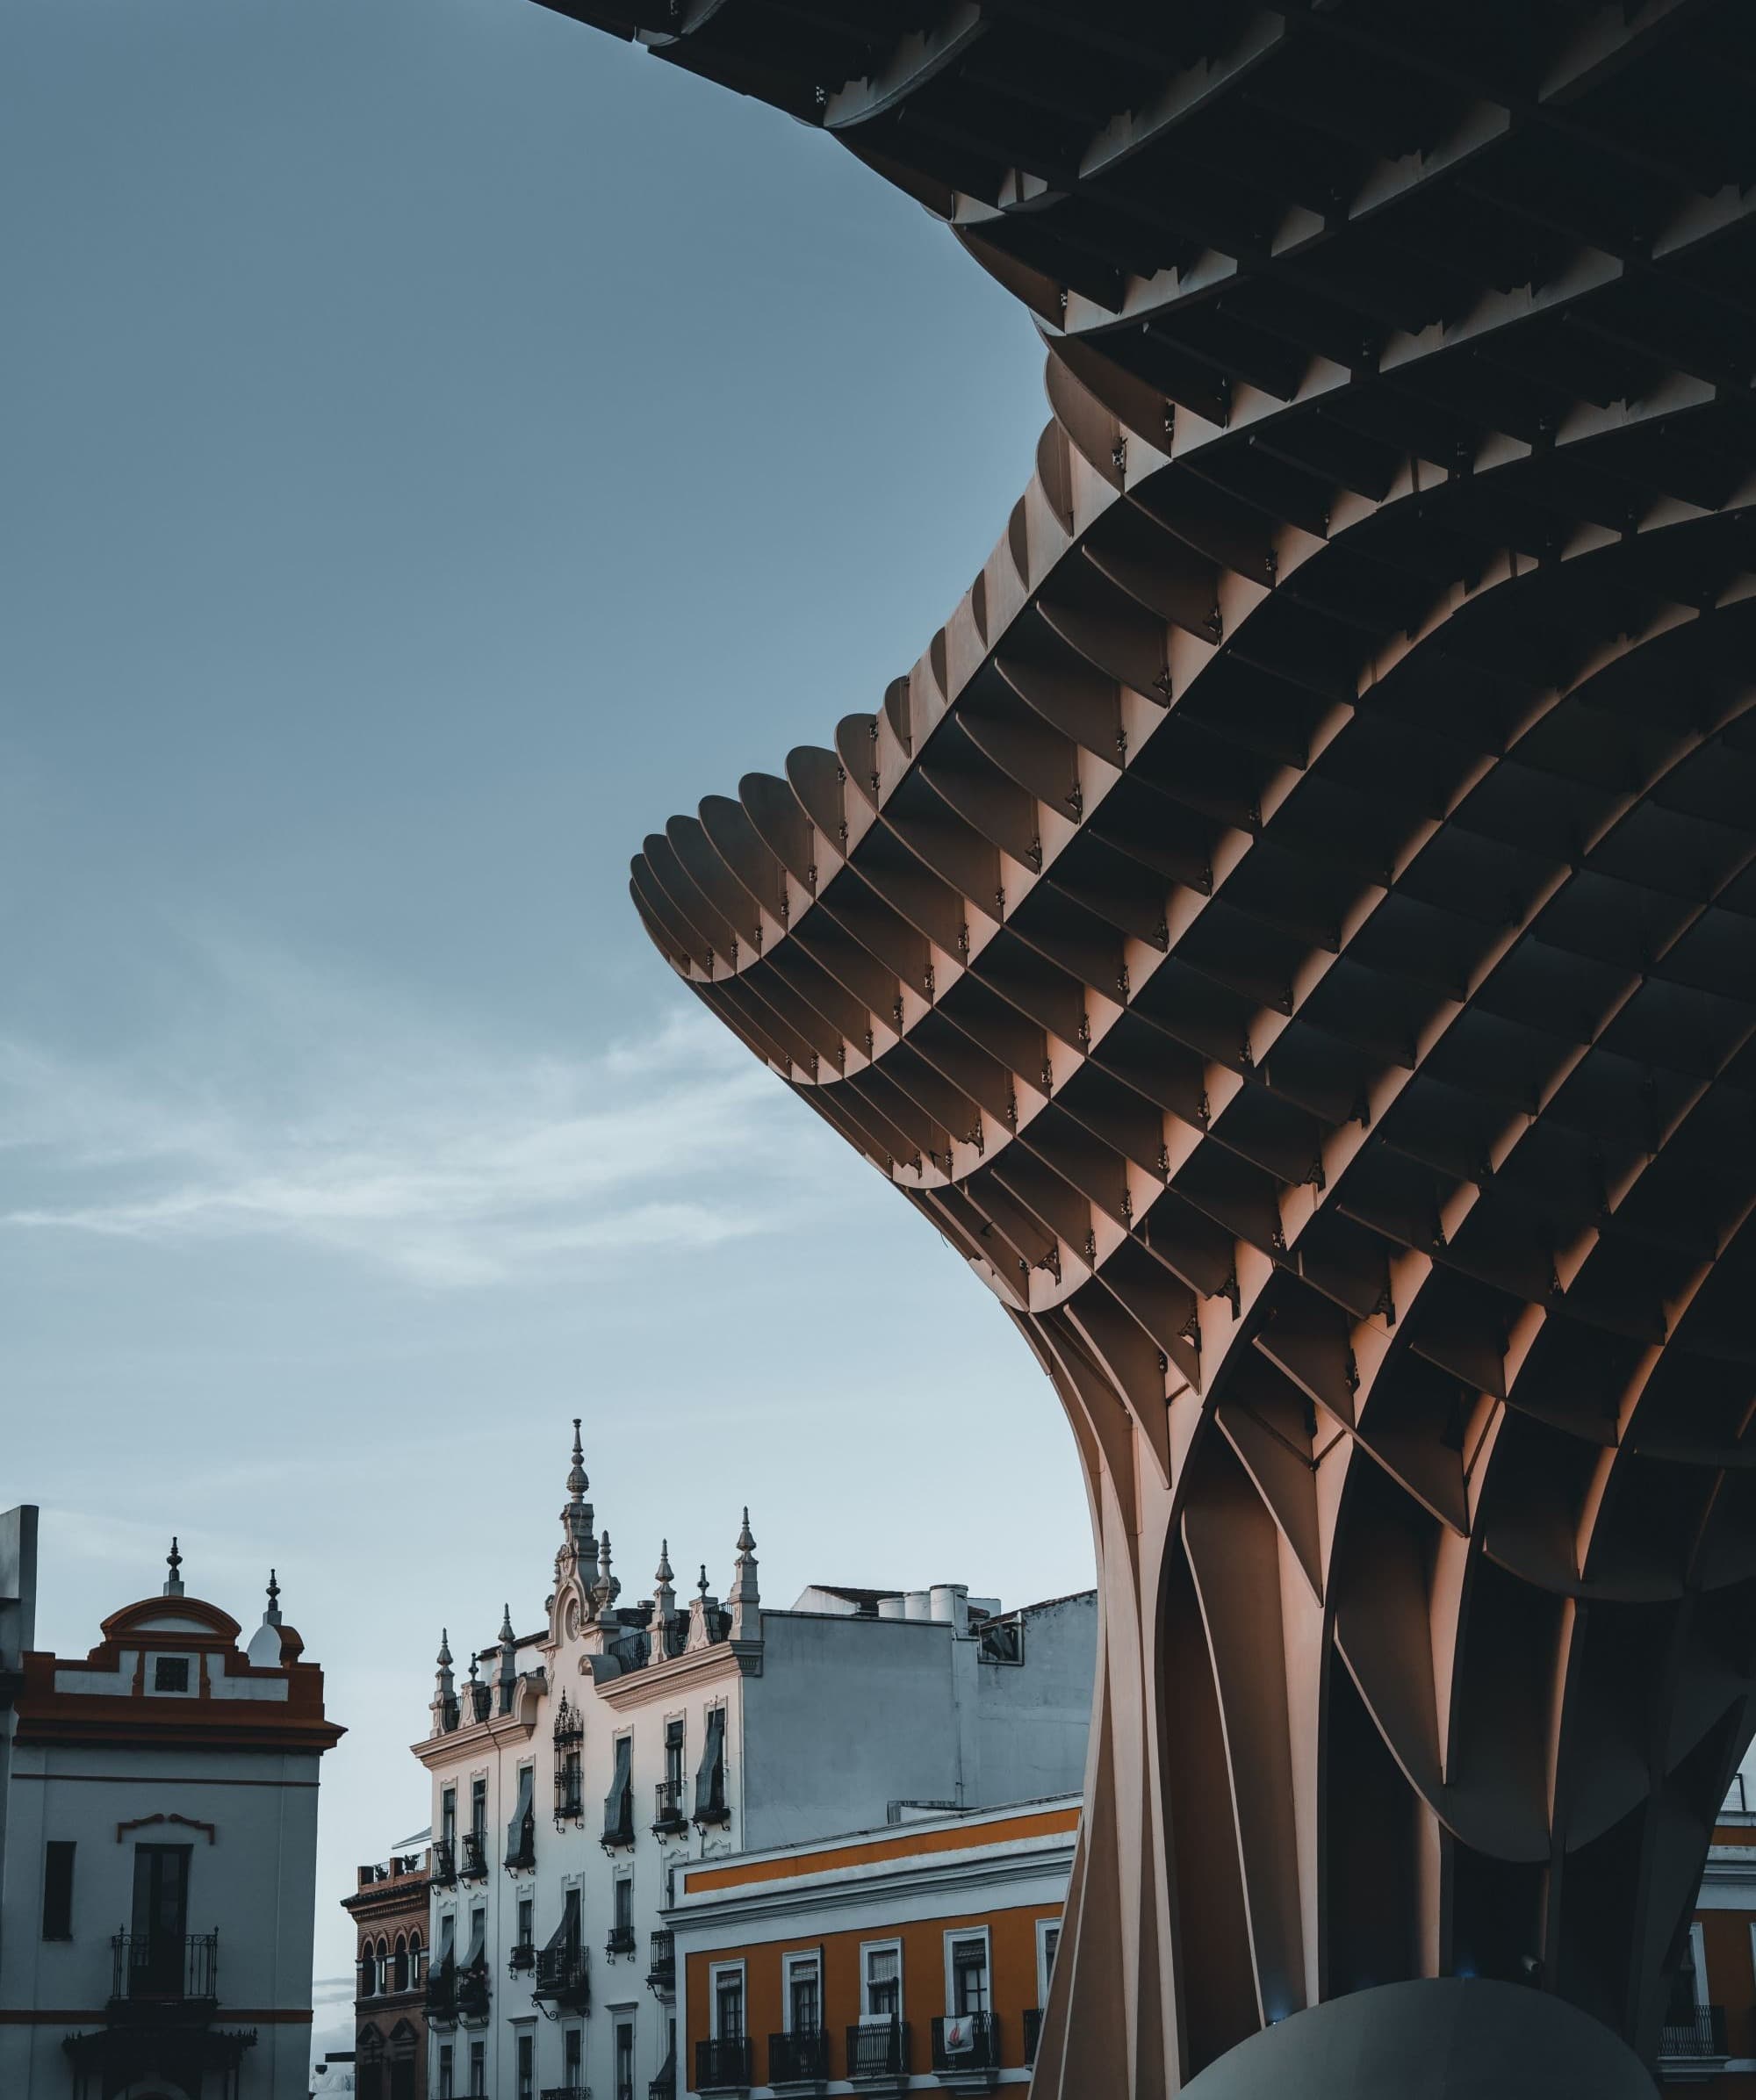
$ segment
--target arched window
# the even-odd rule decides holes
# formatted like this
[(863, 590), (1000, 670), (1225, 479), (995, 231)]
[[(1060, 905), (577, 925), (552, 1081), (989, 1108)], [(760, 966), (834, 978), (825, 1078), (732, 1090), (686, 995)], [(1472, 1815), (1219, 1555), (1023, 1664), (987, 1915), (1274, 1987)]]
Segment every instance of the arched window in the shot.
[(375, 1950), (371, 1941), (362, 1941), (358, 1967), (358, 1996), (363, 2000), (377, 1995), (377, 1968)]
[(399, 1934), (395, 1943), (392, 1973), (392, 1989), (397, 1992), (406, 1991), (409, 1987), (408, 1948), (406, 1938)]
[(423, 1977), (423, 1945), (421, 1934), (417, 1928), (410, 1936), (409, 1949), (411, 1988), (420, 1988)]

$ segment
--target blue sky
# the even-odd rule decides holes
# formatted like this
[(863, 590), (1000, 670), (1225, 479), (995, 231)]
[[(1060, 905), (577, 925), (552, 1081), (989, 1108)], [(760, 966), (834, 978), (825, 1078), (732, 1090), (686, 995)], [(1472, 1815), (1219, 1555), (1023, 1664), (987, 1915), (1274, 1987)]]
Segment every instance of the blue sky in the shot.
[(626, 863), (645, 831), (875, 700), (918, 652), (999, 536), (1043, 421), (1040, 349), (1027, 321), (922, 213), (812, 133), (520, 0), (12, 0), (0, 90), (0, 227), (10, 291), (0, 459), (0, 1360), (8, 1426), (0, 1495), (45, 1506), (43, 1644), (83, 1650), (104, 1613), (155, 1584), (175, 1528), (192, 1590), (253, 1616), (269, 1560), (350, 1734), (327, 1772), (318, 1973), (341, 1975), (349, 1940), (332, 1899), (426, 1812), (414, 1761), (439, 1622), (488, 1641), (507, 1597), (522, 1628), (540, 1613), (574, 1413), (627, 1589), (644, 1587), (660, 1535), (723, 1587), (748, 1499), (767, 1594), (787, 1600), (807, 1581), (968, 1581), (1019, 1602), (1090, 1580), (1089, 1528), (1069, 1437), (1049, 1390), (988, 1297), (906, 1206), (699, 1012), (647, 946), (626, 898)]

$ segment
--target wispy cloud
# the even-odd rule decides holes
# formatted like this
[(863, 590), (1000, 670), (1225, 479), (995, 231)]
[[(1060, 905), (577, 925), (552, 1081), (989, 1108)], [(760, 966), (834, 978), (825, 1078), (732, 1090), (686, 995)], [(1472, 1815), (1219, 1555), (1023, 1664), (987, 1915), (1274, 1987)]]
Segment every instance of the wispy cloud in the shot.
[(15, 1200), (0, 1219), (10, 1230), (93, 1234), (169, 1243), (273, 1234), (355, 1256), (433, 1288), (479, 1287), (552, 1275), (558, 1265), (658, 1248), (701, 1248), (763, 1229), (782, 1207), (774, 1118), (798, 1122), (781, 1088), (704, 1016), (681, 1010), (642, 1039), (616, 1041), (586, 1057), (519, 1054), (289, 959), (231, 942), (206, 942), (200, 990), (175, 1039), (147, 1046), (123, 1068), (97, 1067), (25, 1040), (0, 1039), (0, 1142)]

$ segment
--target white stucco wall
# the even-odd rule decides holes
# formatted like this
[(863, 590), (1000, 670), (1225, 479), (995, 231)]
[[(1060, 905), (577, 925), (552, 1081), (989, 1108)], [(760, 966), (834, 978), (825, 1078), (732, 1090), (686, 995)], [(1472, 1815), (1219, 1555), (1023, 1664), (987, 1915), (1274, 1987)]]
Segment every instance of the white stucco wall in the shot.
[[(309, 2020), (272, 2021), (265, 2014), (309, 2012), (318, 1794), (316, 1754), (94, 1748), (18, 1748), (9, 1799), (10, 1856), (0, 1909), (0, 2007), (56, 2011), (52, 2024), (0, 2024), (0, 2095), (30, 2100), (70, 2090), (64, 2035), (101, 2024), (112, 1980), (112, 1936), (130, 1927), (136, 1844), (190, 1844), (189, 1932), (218, 1931), (216, 2026), (256, 2027), (259, 2042), (244, 2058), (243, 2100), (287, 2100), (306, 2091), (310, 2037)], [(53, 1838), (76, 1842), (71, 1940), (41, 1938), (44, 1847)], [(203, 1830), (162, 1822), (118, 1834), (118, 1826), (170, 1813), (215, 1826), (212, 1841)]]

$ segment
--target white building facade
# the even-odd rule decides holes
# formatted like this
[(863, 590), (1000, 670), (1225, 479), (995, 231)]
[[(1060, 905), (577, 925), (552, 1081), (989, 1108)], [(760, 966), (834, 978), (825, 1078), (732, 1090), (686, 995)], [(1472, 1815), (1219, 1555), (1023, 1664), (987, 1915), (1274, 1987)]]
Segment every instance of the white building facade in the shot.
[(597, 1535), (576, 1424), (561, 1546), (542, 1630), (520, 1637), (505, 1615), (498, 1644), (474, 1652), (462, 1685), (443, 1642), (429, 1735), (414, 1749), (432, 1776), (434, 1840), (428, 1997), (430, 2100), (669, 2100), (689, 2087), (680, 2063), (674, 1959), (662, 1917), (685, 1863), (824, 1836), (924, 1809), (956, 1809), (1076, 1791), (1083, 1783), (1096, 1647), (1096, 1600), (1090, 1592), (1011, 1614), (954, 1584), (913, 1593), (812, 1588), (788, 1611), (763, 1607), (747, 1513), (725, 1603), (709, 1593), (705, 1570), (685, 1607), (662, 1550), (651, 1597), (622, 1604), (608, 1535)]
[(243, 1646), (240, 1624), (218, 1607), (185, 1594), (175, 1540), (162, 1593), (126, 1607), (104, 1621), (100, 1644), (77, 1660), (28, 1651), (20, 1658), (5, 1818), (5, 1878), (0, 1898), (0, 2095), (10, 2100), (290, 2100), (308, 2091), (319, 1761), (343, 1731), (324, 1714), (322, 1676), (280, 1614), (272, 1572), (263, 1623)]

